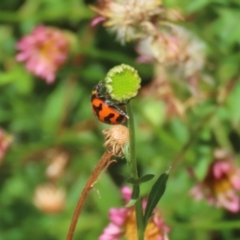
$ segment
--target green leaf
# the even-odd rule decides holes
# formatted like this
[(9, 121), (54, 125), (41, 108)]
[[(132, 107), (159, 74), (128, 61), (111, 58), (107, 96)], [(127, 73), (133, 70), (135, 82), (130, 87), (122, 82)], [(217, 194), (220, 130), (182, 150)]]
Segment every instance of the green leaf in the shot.
[(165, 121), (166, 116), (165, 115), (165, 107), (164, 103), (155, 101), (154, 99), (150, 99), (150, 98), (144, 100), (144, 104), (141, 107), (141, 111), (145, 118), (154, 126), (158, 127), (164, 123)]
[(139, 197), (140, 193), (140, 190), (139, 185), (135, 184), (134, 186), (133, 184), (133, 190), (131, 200), (127, 203), (125, 207), (130, 207), (134, 205)]
[(144, 219), (145, 225), (146, 225), (148, 220), (151, 216), (153, 212), (154, 209), (163, 195), (165, 191), (166, 187), (166, 183), (169, 175), (170, 174), (164, 173), (160, 175), (160, 176), (154, 184), (149, 194), (148, 201), (145, 212)]
[(132, 177), (127, 180), (128, 183), (135, 185), (140, 185), (140, 184), (151, 180), (154, 176), (154, 174), (147, 174), (143, 176), (138, 179), (136, 179), (132, 178)]
[(147, 174), (145, 175), (141, 177), (140, 176), (139, 183), (141, 183), (146, 182), (152, 180), (150, 179), (154, 178), (154, 174)]
[(131, 207), (137, 202), (137, 199), (131, 199), (125, 206), (126, 208)]
[(43, 130), (49, 133), (55, 133), (61, 123), (61, 119), (64, 113), (64, 109), (65, 105), (64, 103), (66, 95), (66, 85), (67, 84), (63, 83), (57, 86), (55, 90), (51, 93), (46, 100), (44, 112), (43, 110), (42, 115), (42, 126)]
[(20, 94), (29, 94), (32, 90), (33, 86), (32, 75), (30, 74), (21, 66), (15, 65), (10, 72), (4, 72), (0, 71), (0, 87), (3, 85), (10, 84), (10, 83), (14, 85)]
[(234, 88), (230, 94), (226, 102), (229, 112), (229, 118), (233, 125), (236, 127), (239, 125), (240, 121), (239, 101), (240, 91), (240, 78), (238, 78), (238, 82), (235, 84)]
[[(218, 31), (218, 34), (220, 38), (221, 41), (222, 39), (225, 45), (226, 46), (232, 46), (237, 43), (239, 42), (240, 34), (240, 30), (238, 27), (238, 21), (235, 20), (240, 16), (240, 11), (239, 9), (223, 8), (218, 8), (217, 11), (219, 15), (219, 17), (217, 21), (219, 25), (217, 26), (221, 26), (221, 31)], [(232, 29), (235, 29), (233, 32)]]
[(186, 6), (188, 13), (192, 13), (193, 12), (198, 11), (203, 8), (207, 6), (206, 5), (210, 4), (209, 3), (209, 0), (198, 0), (196, 1), (197, 0), (189, 2), (189, 4), (187, 4), (187, 8)]

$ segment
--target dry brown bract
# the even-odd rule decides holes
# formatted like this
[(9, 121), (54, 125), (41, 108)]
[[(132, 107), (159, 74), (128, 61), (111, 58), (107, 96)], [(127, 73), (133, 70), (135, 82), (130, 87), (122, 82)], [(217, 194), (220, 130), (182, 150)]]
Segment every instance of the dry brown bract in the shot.
[(109, 128), (110, 129), (103, 130), (103, 134), (105, 135), (105, 141), (104, 145), (107, 149), (108, 151), (113, 153), (113, 155), (118, 156), (122, 156), (123, 154), (125, 144), (129, 141), (129, 132), (128, 128), (122, 125), (115, 125)]

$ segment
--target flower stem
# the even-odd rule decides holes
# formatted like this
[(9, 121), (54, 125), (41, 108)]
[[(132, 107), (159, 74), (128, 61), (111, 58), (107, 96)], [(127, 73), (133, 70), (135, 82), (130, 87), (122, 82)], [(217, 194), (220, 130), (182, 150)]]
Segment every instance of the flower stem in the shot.
[(89, 178), (83, 190), (79, 199), (73, 215), (66, 240), (72, 240), (73, 236), (77, 223), (79, 217), (84, 203), (87, 196), (89, 192), (93, 187), (94, 184), (96, 183), (101, 172), (107, 168), (112, 161), (110, 159), (112, 155), (112, 153), (110, 152), (105, 152), (98, 163), (97, 164)]
[[(135, 136), (134, 121), (132, 112), (131, 103), (129, 102), (126, 107), (129, 118), (128, 123), (129, 132), (130, 136), (129, 141), (129, 161), (131, 173), (131, 177), (135, 179), (136, 181), (139, 177), (138, 176), (137, 164), (135, 150)], [(144, 238), (144, 227), (143, 216), (141, 199), (139, 198), (138, 198), (135, 204), (136, 219), (137, 225), (138, 240), (143, 240)]]

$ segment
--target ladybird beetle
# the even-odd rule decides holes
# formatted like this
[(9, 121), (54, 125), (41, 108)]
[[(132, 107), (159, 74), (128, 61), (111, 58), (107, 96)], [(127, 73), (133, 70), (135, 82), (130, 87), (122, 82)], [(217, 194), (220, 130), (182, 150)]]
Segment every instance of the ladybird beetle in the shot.
[(103, 83), (100, 82), (94, 87), (92, 91), (91, 100), (92, 110), (94, 114), (101, 122), (109, 124), (119, 124), (123, 123), (129, 118), (127, 114), (122, 110), (118, 107), (125, 104), (121, 103), (115, 103), (110, 100), (110, 98), (106, 96), (101, 93), (103, 91), (104, 87)]

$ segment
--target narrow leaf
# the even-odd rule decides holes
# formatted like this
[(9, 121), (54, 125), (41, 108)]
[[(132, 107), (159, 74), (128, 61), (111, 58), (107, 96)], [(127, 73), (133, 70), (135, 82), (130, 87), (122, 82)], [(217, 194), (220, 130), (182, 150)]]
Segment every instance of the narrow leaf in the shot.
[(134, 205), (139, 197), (140, 191), (139, 185), (135, 185), (137, 184), (133, 185), (133, 190), (131, 200), (124, 206), (126, 207), (130, 207)]
[(152, 187), (152, 188), (149, 194), (148, 201), (146, 208), (145, 214), (144, 216), (144, 220), (146, 226), (148, 220), (152, 215), (154, 209), (158, 203), (165, 191), (166, 187), (166, 183), (168, 178), (168, 174), (166, 173), (164, 173), (160, 175), (160, 176), (157, 180)]
[(137, 201), (137, 199), (132, 199), (124, 206), (126, 207), (130, 207), (134, 205)]
[(139, 179), (140, 184), (141, 183), (146, 182), (151, 180), (154, 176), (154, 174), (147, 174), (143, 176)]

